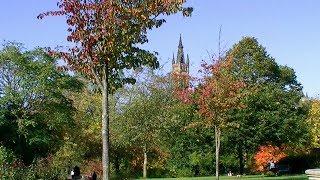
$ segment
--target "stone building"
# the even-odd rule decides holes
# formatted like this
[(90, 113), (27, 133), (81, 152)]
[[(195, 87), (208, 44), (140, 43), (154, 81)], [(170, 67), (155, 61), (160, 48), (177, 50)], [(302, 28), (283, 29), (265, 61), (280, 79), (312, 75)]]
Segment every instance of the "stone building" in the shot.
[(182, 39), (181, 34), (180, 37), (176, 59), (173, 53), (172, 64), (172, 70), (171, 74), (174, 81), (179, 87), (184, 88), (188, 87), (189, 83), (189, 64), (190, 62), (188, 54), (186, 58), (185, 59), (184, 53)]

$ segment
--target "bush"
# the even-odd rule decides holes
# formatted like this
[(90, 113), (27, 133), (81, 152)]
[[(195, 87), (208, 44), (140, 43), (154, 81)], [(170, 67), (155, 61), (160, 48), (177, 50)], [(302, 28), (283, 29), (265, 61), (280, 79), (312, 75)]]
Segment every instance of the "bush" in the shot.
[(290, 173), (297, 174), (304, 173), (306, 169), (319, 168), (320, 166), (320, 149), (313, 149), (313, 150), (307, 153), (301, 153), (289, 155), (289, 156), (281, 160), (278, 164), (284, 165), (288, 165), (290, 168)]
[(0, 146), (0, 179), (8, 179), (10, 177), (14, 177), (15, 175), (14, 166), (17, 161), (16, 157), (14, 156), (12, 151), (9, 150), (2, 146)]
[(266, 146), (261, 146), (259, 147), (259, 151), (254, 155), (255, 165), (255, 170), (259, 172), (265, 172), (267, 171), (267, 167), (270, 161), (276, 163), (287, 156), (282, 149), (276, 146), (268, 145)]
[(14, 169), (15, 172), (21, 172), (18, 174), (23, 174), (23, 177), (17, 178), (13, 178), (16, 179), (53, 179), (51, 180), (60, 179), (65, 179), (69, 175), (72, 168), (77, 165), (81, 167), (82, 161), (82, 155), (81, 151), (76, 151), (78, 150), (77, 145), (72, 143), (66, 142), (55, 154), (47, 156), (46, 158), (43, 158), (35, 160), (34, 161), (30, 166), (18, 169)]

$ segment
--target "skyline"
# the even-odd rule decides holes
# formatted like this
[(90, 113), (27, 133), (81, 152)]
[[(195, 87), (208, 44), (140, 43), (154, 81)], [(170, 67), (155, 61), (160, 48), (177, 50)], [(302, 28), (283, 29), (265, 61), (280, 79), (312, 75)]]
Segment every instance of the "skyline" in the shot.
[[(245, 36), (252, 36), (257, 38), (260, 44), (262, 44), (270, 55), (275, 58), (276, 62), (281, 65), (286, 65), (294, 69), (296, 73), (298, 81), (303, 85), (305, 94), (306, 93), (311, 97), (319, 97), (320, 89), (320, 80), (316, 77), (320, 77), (318, 54), (320, 46), (320, 24), (317, 23), (320, 17), (320, 2), (315, 0), (307, 0), (303, 2), (295, 0), (292, 1), (286, 0), (279, 2), (277, 0), (261, 1), (256, 1), (244, 0), (240, 1), (224, 0), (215, 0), (211, 1), (203, 0), (191, 0), (186, 4), (194, 7), (194, 11), (191, 17), (184, 17), (180, 14), (167, 17), (167, 22), (162, 27), (153, 30), (149, 32), (149, 43), (142, 46), (147, 49), (158, 52), (160, 64), (163, 65), (166, 72), (171, 71), (171, 60), (173, 52), (176, 55), (178, 47), (179, 35), (182, 34), (185, 55), (189, 54), (190, 58), (190, 70), (191, 74), (196, 76), (202, 60), (208, 59), (209, 54), (217, 53), (219, 27), (222, 26), (222, 45), (228, 49), (234, 44), (241, 40)], [(56, 3), (52, 1), (39, 2), (38, 0), (23, 1), (15, 0), (3, 2), (0, 8), (0, 19), (1, 25), (0, 36), (0, 40), (15, 41), (23, 43), (27, 49), (38, 47), (53, 47), (67, 44), (66, 39), (66, 26), (63, 18), (47, 18), (43, 20), (39, 20), (35, 17), (40, 13), (49, 10), (56, 9)]]

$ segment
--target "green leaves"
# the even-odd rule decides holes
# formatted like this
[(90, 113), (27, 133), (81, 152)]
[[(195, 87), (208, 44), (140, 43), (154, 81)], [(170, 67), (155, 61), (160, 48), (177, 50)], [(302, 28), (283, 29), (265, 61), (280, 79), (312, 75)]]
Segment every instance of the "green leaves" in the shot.
[[(231, 127), (225, 135), (227, 142), (227, 148), (236, 152), (241, 160), (245, 153), (253, 153), (259, 145), (270, 144), (279, 146), (285, 144), (292, 147), (299, 147), (308, 144), (308, 130), (305, 120), (308, 110), (308, 104), (300, 104), (303, 97), (301, 84), (297, 82), (294, 70), (290, 67), (278, 65), (275, 61), (258, 42), (257, 39), (250, 37), (245, 37), (229, 50), (228, 54), (233, 56), (234, 62), (234, 67), (231, 72), (237, 78), (246, 82), (247, 86), (245, 89), (247, 96), (242, 101), (246, 108), (234, 111), (231, 116), (234, 122), (237, 122), (238, 126)], [(241, 148), (241, 151), (233, 148)], [(243, 166), (242, 162), (239, 166)]]
[(239, 78), (243, 79), (247, 83), (249, 84), (271, 82), (275, 82), (278, 80), (279, 72), (279, 67), (273, 58), (266, 52), (264, 47), (259, 44), (256, 38), (252, 37), (245, 37), (236, 44), (228, 51), (227, 55), (233, 57), (235, 66), (234, 67), (233, 74)]
[(13, 44), (6, 44), (0, 51), (0, 105), (1, 109), (0, 116), (0, 129), (6, 129), (0, 132), (0, 142), (8, 148), (14, 150), (15, 154), (21, 157), (24, 162), (28, 164), (32, 161), (34, 157), (47, 155), (47, 153), (54, 151), (62, 142), (64, 133), (72, 128), (72, 118), (74, 111), (70, 100), (65, 96), (65, 92), (69, 90), (75, 90), (82, 85), (74, 78), (65, 73), (57, 70), (56, 61), (41, 49), (37, 49), (30, 51), (23, 51), (20, 45)]
[[(170, 101), (171, 94), (164, 89), (157, 89), (162, 86), (158, 84), (154, 81), (152, 82), (156, 84), (140, 84), (131, 88), (126, 90), (136, 92), (127, 97), (131, 99), (122, 109), (123, 112), (119, 121), (123, 121), (128, 129), (126, 131), (127, 135), (131, 137), (129, 141), (134, 144), (138, 144), (142, 145), (146, 143), (153, 145), (157, 144), (159, 139), (161, 129), (164, 129), (166, 125), (167, 117), (166, 115), (168, 110), (167, 108)], [(140, 88), (135, 90), (135, 87)]]

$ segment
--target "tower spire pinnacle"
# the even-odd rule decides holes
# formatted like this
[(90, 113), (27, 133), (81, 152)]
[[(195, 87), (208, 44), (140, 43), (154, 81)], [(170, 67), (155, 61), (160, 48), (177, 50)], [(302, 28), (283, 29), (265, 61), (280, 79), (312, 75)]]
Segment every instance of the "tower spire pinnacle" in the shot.
[(182, 40), (181, 33), (180, 36), (178, 48), (177, 59), (177, 63), (185, 63), (184, 54)]
[(179, 45), (178, 47), (180, 48), (183, 48), (182, 39), (181, 33), (180, 32)]
[[(177, 85), (181, 88), (185, 88), (189, 86), (189, 82), (187, 76), (188, 78), (189, 72), (189, 66), (190, 62), (188, 54), (185, 59), (182, 40), (182, 35), (180, 34), (178, 47), (178, 51), (176, 56), (175, 58), (173, 54), (172, 63), (172, 70), (173, 78), (176, 84)], [(175, 76), (175, 75), (177, 75), (179, 76)]]
[(172, 64), (175, 64), (176, 63), (174, 54), (173, 52)]

